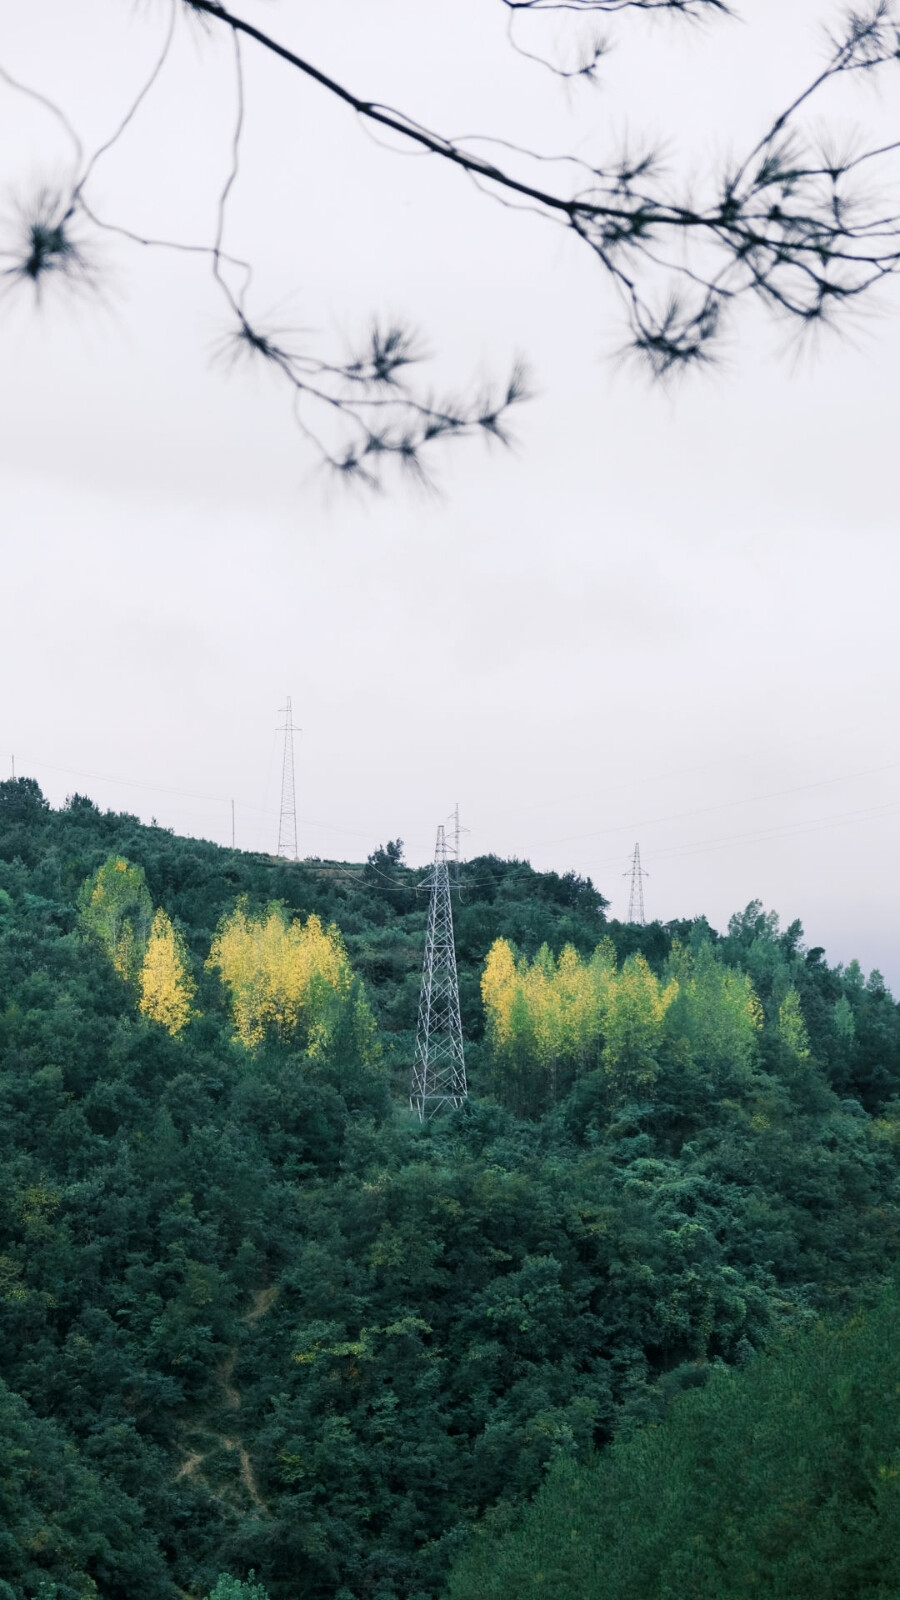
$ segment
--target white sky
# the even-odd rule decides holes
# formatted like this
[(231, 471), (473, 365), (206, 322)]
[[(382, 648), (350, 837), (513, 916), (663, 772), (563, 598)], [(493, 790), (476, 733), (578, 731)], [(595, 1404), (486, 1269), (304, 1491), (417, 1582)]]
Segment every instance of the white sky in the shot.
[[(224, 320), (206, 269), (182, 258), (105, 245), (103, 303), (0, 299), (0, 536), (2, 543), (0, 767), (34, 775), (55, 804), (74, 790), (182, 831), (229, 842), (233, 796), (240, 846), (272, 849), (278, 831), (278, 707), (294, 697), (301, 852), (356, 859), (399, 834), (413, 863), (429, 858), (436, 826), (459, 800), (468, 853), (523, 854), (539, 867), (588, 872), (624, 915), (629, 851), (641, 841), (648, 916), (706, 914), (715, 925), (757, 896), (840, 961), (855, 955), (899, 986), (900, 746), (897, 725), (896, 373), (900, 370), (900, 297), (798, 358), (787, 334), (748, 309), (718, 371), (664, 392), (612, 357), (624, 338), (615, 303), (593, 260), (560, 230), (502, 208), (433, 160), (385, 151), (327, 95), (247, 48), (247, 132), (227, 242), (256, 263), (257, 307), (316, 331), (332, 349), (378, 314), (402, 313), (424, 331), (439, 388), (529, 358), (539, 395), (519, 416), (515, 454), (455, 443), (439, 461), (440, 498), (399, 490), (371, 501), (324, 487), (268, 374), (226, 374), (210, 360)], [(349, 84), (451, 133), (478, 131), (603, 157), (625, 133), (661, 136), (673, 170), (697, 181), (750, 142), (821, 61), (821, 26), (836, 13), (815, 0), (746, 0), (743, 20), (701, 29), (628, 21), (598, 90), (567, 91), (507, 48), (500, 0), (337, 0), (314, 8), (246, 0), (243, 11)], [(98, 168), (91, 196), (107, 217), (181, 238), (211, 237), (217, 188), (227, 167), (233, 88), (228, 46), (182, 24), (176, 53), (129, 134)], [(132, 7), (119, 0), (0, 0), (0, 63), (62, 103), (89, 148), (109, 133), (151, 64), (167, 18), (163, 0)], [(0, 86), (3, 206), (60, 170), (68, 148), (50, 118)], [(844, 101), (840, 125), (890, 130), (895, 81)]]

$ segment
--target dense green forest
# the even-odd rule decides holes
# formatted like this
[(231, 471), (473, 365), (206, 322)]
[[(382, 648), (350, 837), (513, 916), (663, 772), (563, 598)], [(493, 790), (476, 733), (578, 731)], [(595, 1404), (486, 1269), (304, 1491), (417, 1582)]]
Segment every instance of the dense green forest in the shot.
[(53, 812), (29, 779), (0, 784), (0, 1600), (201, 1600), (419, 1600), (584, 1594), (602, 1600), (807, 1594), (778, 1558), (810, 1527), (809, 1565), (838, 1561), (845, 1584), (815, 1593), (875, 1597), (900, 1591), (897, 1550), (873, 1531), (896, 1512), (900, 1370), (889, 1335), (898, 1311), (889, 1294), (900, 1229), (900, 1013), (878, 974), (837, 967), (754, 902), (720, 936), (702, 920), (642, 928), (615, 923), (591, 882), (485, 856), (462, 867), (453, 903), (471, 1099), (459, 1112), (420, 1127), (406, 1107), (427, 904), (395, 841), (360, 864), (277, 861), (175, 836), (77, 797)]
[(699, 1595), (714, 1600), (892, 1600), (900, 1591), (900, 1298), (894, 1289), (876, 1306), (837, 1326), (821, 1325), (781, 1344), (738, 1371), (719, 1365), (702, 1388), (678, 1396), (660, 1424), (620, 1438), (588, 1467), (568, 1457), (555, 1462), (536, 1498), (509, 1529), (481, 1527), (453, 1573), (449, 1600), (572, 1600), (682, 1600)]

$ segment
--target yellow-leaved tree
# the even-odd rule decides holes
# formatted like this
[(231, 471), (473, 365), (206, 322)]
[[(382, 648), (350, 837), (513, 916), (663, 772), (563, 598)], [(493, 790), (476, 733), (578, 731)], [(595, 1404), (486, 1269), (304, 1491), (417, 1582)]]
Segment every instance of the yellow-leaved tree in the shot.
[(147, 889), (143, 869), (116, 855), (111, 855), (84, 884), (78, 896), (79, 922), (82, 931), (102, 944), (117, 972), (128, 981), (137, 981), (143, 961), (153, 913), (151, 898)]
[(657, 1077), (657, 1060), (667, 1013), (678, 993), (678, 982), (673, 978), (664, 984), (652, 971), (643, 955), (638, 953), (628, 957), (618, 973), (606, 963), (601, 1016), (604, 1039), (603, 1066), (619, 1098), (648, 1089)]
[(488, 1040), (494, 1060), (495, 1077), (502, 1096), (519, 1114), (533, 1114), (549, 1099), (556, 1100), (560, 1086), (587, 1057), (596, 1038), (596, 1004), (590, 972), (572, 947), (566, 946), (557, 961), (545, 944), (532, 962), (517, 956), (509, 942), (499, 938), (490, 949), (482, 976), (481, 991), (487, 1019)]
[(196, 1013), (193, 1008), (196, 986), (190, 970), (189, 959), (182, 935), (173, 925), (166, 912), (159, 908), (154, 916), (143, 964), (139, 976), (140, 995), (139, 1008), (144, 1015), (163, 1026), (173, 1036), (178, 1035)]
[(486, 1013), (488, 1039), (501, 1096), (520, 1113), (534, 1114), (570, 1085), (575, 1076), (601, 1064), (619, 1094), (647, 1086), (656, 1074), (655, 1057), (662, 1035), (666, 1013), (677, 992), (677, 982), (660, 983), (641, 955), (631, 956), (618, 971), (613, 943), (606, 937), (587, 962), (569, 945), (555, 958), (545, 945), (532, 962), (517, 955), (507, 940), (496, 940), (488, 955), (482, 979), (482, 996)]
[(519, 968), (511, 945), (506, 939), (498, 938), (492, 945), (487, 955), (481, 980), (481, 993), (486, 1015), (488, 1038), (493, 1051), (501, 1054), (508, 1051), (514, 1035), (516, 1024), (513, 1013), (519, 989)]
[[(663, 978), (657, 977), (642, 954), (630, 954), (619, 968), (613, 942), (606, 936), (587, 961), (568, 945), (556, 959), (545, 945), (531, 962), (501, 938), (490, 949), (481, 978), (487, 1037), (498, 1095), (519, 1114), (537, 1115), (582, 1077), (594, 1073), (592, 1095), (598, 1090), (606, 1107), (648, 1094), (663, 1067), (730, 1092), (751, 1084), (763, 1012), (748, 975), (722, 963), (707, 939), (694, 951), (675, 942)], [(808, 1045), (796, 994), (783, 1005), (778, 1030), (800, 1057)]]
[(319, 918), (312, 914), (305, 923), (289, 917), (282, 905), (273, 902), (260, 913), (252, 913), (243, 899), (219, 923), (207, 962), (208, 968), (217, 969), (228, 992), (237, 1037), (249, 1050), (259, 1045), (270, 1034), (284, 1041), (299, 1037), (312, 1058), (324, 1055), (335, 1032), (350, 1020), (358, 1051), (375, 1052), (374, 1022), (353, 971), (337, 927), (324, 928)]

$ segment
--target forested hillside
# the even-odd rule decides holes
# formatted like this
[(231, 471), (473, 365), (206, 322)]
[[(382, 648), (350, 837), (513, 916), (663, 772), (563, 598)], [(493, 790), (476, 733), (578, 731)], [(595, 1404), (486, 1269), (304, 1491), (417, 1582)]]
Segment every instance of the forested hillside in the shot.
[(510, 1585), (489, 1589), (476, 1523), (502, 1534), (551, 1473), (534, 1515), (615, 1441), (616, 1452), (677, 1424), (686, 1406), (719, 1405), (724, 1383), (769, 1371), (756, 1352), (877, 1296), (892, 1273), (900, 1230), (900, 1014), (878, 975), (837, 968), (754, 903), (720, 936), (701, 921), (640, 929), (607, 920), (605, 899), (589, 882), (488, 857), (464, 865), (453, 901), (471, 1099), (459, 1113), (420, 1127), (406, 1107), (427, 904), (395, 841), (359, 865), (279, 862), (173, 836), (75, 797), (55, 813), (28, 779), (0, 785), (0, 1600), (201, 1600), (224, 1574), (255, 1578), (273, 1600), (431, 1600), (444, 1592), (455, 1561), (455, 1595), (530, 1593), (533, 1545), (502, 1545)]
[(538, 1495), (504, 1532), (500, 1519), (477, 1530), (451, 1578), (450, 1600), (676, 1600), (894, 1600), (900, 1589), (900, 1354), (897, 1333), (900, 1299), (893, 1288), (874, 1308), (794, 1334), (737, 1371), (720, 1365), (703, 1387), (678, 1397), (660, 1424), (620, 1438), (588, 1467), (569, 1458), (554, 1463)]

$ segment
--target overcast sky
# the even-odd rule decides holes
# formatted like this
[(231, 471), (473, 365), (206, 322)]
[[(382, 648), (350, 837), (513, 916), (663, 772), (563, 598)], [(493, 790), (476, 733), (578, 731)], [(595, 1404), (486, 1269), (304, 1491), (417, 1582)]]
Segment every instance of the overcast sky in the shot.
[[(325, 486), (270, 375), (226, 372), (212, 359), (225, 322), (207, 268), (184, 257), (103, 244), (101, 300), (0, 298), (1, 766), (35, 776), (55, 805), (75, 790), (187, 833), (229, 842), (233, 797), (239, 846), (272, 850), (278, 831), (279, 707), (294, 698), (300, 853), (359, 860), (386, 838), (402, 836), (413, 864), (429, 859), (436, 827), (459, 801), (466, 854), (525, 855), (535, 866), (588, 873), (624, 916), (629, 852), (640, 840), (648, 916), (706, 914), (716, 926), (756, 897), (839, 961), (856, 956), (900, 989), (897, 464), (900, 294), (807, 351), (748, 308), (715, 370), (664, 391), (615, 356), (626, 334), (596, 263), (558, 228), (499, 206), (455, 171), (375, 142), (342, 105), (248, 47), (246, 137), (228, 220), (228, 246), (255, 261), (255, 307), (309, 330), (322, 350), (340, 349), (374, 314), (401, 314), (422, 330), (439, 388), (505, 370), (518, 353), (531, 362), (536, 398), (519, 414), (515, 452), (456, 442), (438, 458), (439, 496), (398, 489), (371, 500)], [(569, 90), (508, 49), (500, 0), (337, 0), (315, 7), (247, 0), (242, 10), (356, 89), (455, 134), (477, 131), (602, 158), (626, 135), (661, 139), (672, 171), (701, 184), (815, 73), (832, 7), (810, 0), (746, 0), (743, 19), (701, 28), (627, 20), (596, 89)], [(98, 167), (91, 194), (101, 213), (138, 230), (208, 240), (227, 163), (235, 94), (229, 46), (182, 21), (172, 60), (127, 135)], [(62, 104), (89, 149), (110, 133), (149, 69), (164, 33), (167, 4), (105, 0), (0, 0), (1, 64)], [(0, 86), (3, 208), (64, 169), (69, 147), (52, 117)], [(894, 136), (895, 81), (828, 110), (829, 117)]]

